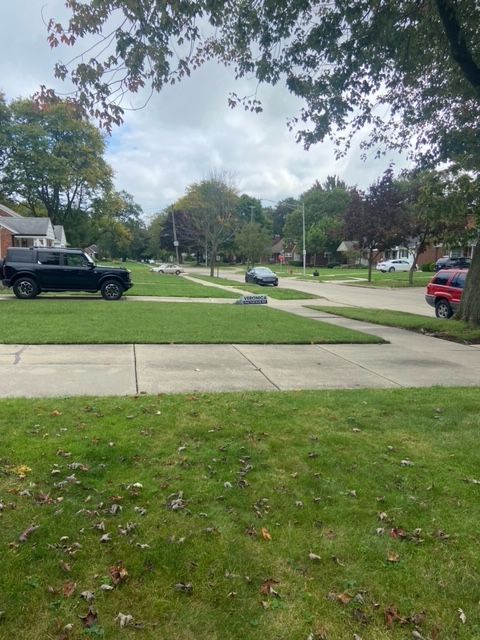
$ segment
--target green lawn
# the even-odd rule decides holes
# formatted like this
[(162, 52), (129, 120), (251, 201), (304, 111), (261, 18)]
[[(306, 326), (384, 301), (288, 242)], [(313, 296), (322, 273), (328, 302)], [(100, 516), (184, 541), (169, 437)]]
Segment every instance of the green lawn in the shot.
[(430, 334), (437, 337), (464, 343), (480, 344), (480, 329), (471, 327), (463, 321), (445, 320), (397, 311), (351, 307), (309, 306), (310, 308), (357, 320), (365, 321), (377, 324), (396, 327), (410, 330), (425, 334)]
[[(0, 401), (0, 637), (27, 640), (102, 638), (194, 640), (320, 640), (387, 640), (416, 639), (469, 640), (480, 637), (478, 578), (478, 524), (480, 517), (478, 448), (480, 390), (439, 388), (418, 390), (270, 393)], [(118, 613), (134, 618), (120, 629)], [(91, 606), (92, 610), (85, 629), (81, 619)]]
[[(302, 267), (294, 267), (278, 265), (265, 265), (274, 270), (281, 279), (288, 278), (293, 278), (302, 280), (322, 282), (334, 282), (338, 280), (358, 280), (358, 282), (351, 283), (361, 286), (370, 286), (390, 288), (406, 287), (410, 286), (408, 282), (408, 272), (388, 273), (382, 273), (375, 270), (372, 271), (372, 282), (367, 283), (368, 273), (368, 269), (364, 268), (345, 268), (337, 267), (332, 269), (317, 267), (319, 268), (307, 267), (306, 272), (306, 276), (304, 279)], [(414, 274), (414, 282), (413, 286), (423, 287), (431, 280), (434, 274), (419, 271)], [(312, 276), (315, 269), (320, 274), (317, 276)]]
[(372, 343), (380, 341), (373, 336), (298, 317), (266, 307), (228, 304), (143, 302), (123, 300), (116, 302), (107, 302), (103, 300), (55, 299), (5, 300), (0, 303), (0, 342), (12, 344), (139, 343), (178, 343), (189, 344), (216, 343), (277, 344), (344, 343)]
[(218, 284), (224, 286), (232, 287), (243, 290), (250, 293), (266, 295), (274, 299), (290, 300), (303, 299), (314, 299), (320, 297), (309, 293), (288, 289), (268, 286), (270, 287), (261, 286), (250, 283), (239, 282), (225, 278), (205, 276), (190, 274), (193, 278)]

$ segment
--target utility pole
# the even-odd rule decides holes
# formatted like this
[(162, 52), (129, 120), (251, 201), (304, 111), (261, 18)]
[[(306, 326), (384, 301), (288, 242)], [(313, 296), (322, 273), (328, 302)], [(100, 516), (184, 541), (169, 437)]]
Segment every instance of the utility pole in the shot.
[(179, 243), (177, 239), (175, 221), (175, 215), (173, 209), (172, 211), (172, 218), (173, 232), (174, 242), (173, 242), (175, 249), (176, 255), (176, 259), (177, 265), (179, 262), (179, 251), (178, 246), (179, 248)]
[(303, 241), (303, 275), (305, 278), (306, 274), (306, 247), (305, 226), (305, 204), (303, 198), (302, 200), (302, 219)]

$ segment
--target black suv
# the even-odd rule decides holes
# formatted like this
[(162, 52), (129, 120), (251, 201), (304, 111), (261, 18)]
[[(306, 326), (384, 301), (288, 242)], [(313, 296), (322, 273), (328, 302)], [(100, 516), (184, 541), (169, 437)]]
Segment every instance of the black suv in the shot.
[(105, 300), (119, 300), (124, 292), (132, 287), (129, 270), (124, 268), (102, 267), (97, 266), (90, 256), (79, 249), (41, 248), (8, 248), (5, 260), (0, 262), (0, 275), (4, 286), (13, 288), (13, 292), (18, 298), (27, 299), (36, 297), (41, 292), (79, 291), (94, 292), (100, 291)]
[(437, 260), (434, 267), (435, 271), (439, 271), (443, 269), (458, 269), (469, 268), (471, 263), (471, 259), (464, 257), (450, 257), (446, 256)]

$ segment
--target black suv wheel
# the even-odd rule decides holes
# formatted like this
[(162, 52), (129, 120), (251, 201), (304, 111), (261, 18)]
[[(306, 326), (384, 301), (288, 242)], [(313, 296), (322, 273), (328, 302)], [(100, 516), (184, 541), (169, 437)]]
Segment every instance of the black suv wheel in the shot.
[(123, 288), (119, 282), (113, 279), (111, 280), (107, 280), (102, 284), (101, 289), (101, 293), (102, 297), (106, 300), (116, 300), (120, 299), (123, 293)]
[(33, 279), (25, 277), (21, 277), (13, 284), (13, 290), (16, 297), (22, 299), (30, 299), (34, 298), (38, 295), (39, 291), (37, 283)]

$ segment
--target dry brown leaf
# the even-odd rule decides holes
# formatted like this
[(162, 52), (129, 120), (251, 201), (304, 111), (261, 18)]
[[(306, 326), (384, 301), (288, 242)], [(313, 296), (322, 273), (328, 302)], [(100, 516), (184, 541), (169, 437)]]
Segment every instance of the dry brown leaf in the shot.
[(128, 576), (128, 572), (126, 568), (122, 565), (117, 565), (110, 567), (109, 571), (114, 585), (117, 585), (123, 582), (125, 582)]
[(55, 409), (55, 410), (52, 411), (51, 414), (52, 417), (58, 417), (62, 415), (62, 411), (61, 413), (60, 411)]
[(352, 599), (352, 596), (347, 593), (341, 593), (336, 595), (337, 600), (341, 603), (345, 605), (349, 603)]
[(74, 593), (76, 589), (77, 585), (76, 582), (71, 581), (67, 581), (69, 582), (64, 583), (62, 588), (62, 592), (64, 597), (67, 598), (71, 597)]
[(389, 552), (387, 556), (387, 561), (391, 563), (398, 563), (400, 560), (400, 555), (394, 552)]
[(272, 537), (267, 528), (263, 527), (261, 529), (261, 535), (264, 540), (271, 541), (272, 539)]
[(402, 619), (399, 614), (398, 610), (394, 605), (390, 605), (385, 611), (384, 613), (384, 617), (386, 625), (390, 627), (394, 625), (392, 624), (397, 621), (402, 621)]
[(79, 616), (84, 628), (90, 628), (97, 624), (98, 620), (98, 616), (97, 613), (93, 607), (89, 607), (87, 614), (83, 616)]
[(278, 585), (279, 583), (280, 582), (272, 578), (269, 579), (265, 580), (262, 584), (260, 588), (260, 594), (265, 595), (279, 597), (279, 596), (278, 592), (274, 589), (274, 585)]

